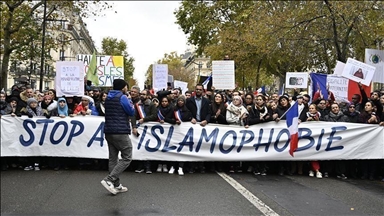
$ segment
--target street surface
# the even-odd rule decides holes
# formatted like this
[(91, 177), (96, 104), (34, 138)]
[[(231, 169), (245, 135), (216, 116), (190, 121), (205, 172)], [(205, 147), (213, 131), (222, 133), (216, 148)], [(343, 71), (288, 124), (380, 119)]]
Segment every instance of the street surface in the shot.
[(140, 174), (129, 171), (124, 172), (121, 178), (121, 183), (128, 187), (128, 192), (115, 195), (110, 194), (100, 183), (108, 171), (74, 170), (62, 170), (58, 171), (48, 170), (35, 171), (10, 170), (1, 172), (1, 215), (137, 215), (384, 215), (384, 183), (379, 181), (358, 180), (318, 179), (305, 176), (279, 176), (275, 175), (261, 176), (255, 176), (249, 173), (240, 173), (230, 174), (220, 173), (190, 174), (186, 173), (185, 176), (171, 175), (166, 173)]

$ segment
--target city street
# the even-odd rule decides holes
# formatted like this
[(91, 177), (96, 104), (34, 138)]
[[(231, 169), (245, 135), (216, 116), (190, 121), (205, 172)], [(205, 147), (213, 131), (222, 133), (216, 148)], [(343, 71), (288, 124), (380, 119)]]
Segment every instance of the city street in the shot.
[(99, 183), (107, 173), (106, 171), (77, 170), (62, 170), (58, 171), (48, 170), (34, 171), (10, 170), (1, 172), (1, 215), (382, 215), (384, 211), (384, 183), (379, 181), (358, 180), (318, 179), (305, 176), (279, 176), (275, 175), (261, 176), (255, 176), (249, 173), (224, 174), (226, 173), (185, 174), (185, 176), (171, 175), (166, 173), (140, 174), (129, 171), (124, 172), (121, 178), (121, 183), (128, 187), (128, 192), (115, 195), (111, 194)]

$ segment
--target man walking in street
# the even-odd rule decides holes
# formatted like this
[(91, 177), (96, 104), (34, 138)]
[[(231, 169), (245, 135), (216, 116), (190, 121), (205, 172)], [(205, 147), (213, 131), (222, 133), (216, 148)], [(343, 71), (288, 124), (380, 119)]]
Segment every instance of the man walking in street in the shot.
[[(135, 112), (133, 104), (130, 98), (126, 94), (128, 90), (128, 85), (123, 79), (115, 79), (113, 83), (113, 90), (110, 90), (105, 102), (105, 124), (104, 129), (105, 137), (108, 143), (109, 155), (109, 174), (100, 183), (110, 192), (114, 195), (121, 192), (126, 192), (128, 189), (120, 184), (119, 176), (130, 164), (132, 160), (132, 144), (129, 135), (131, 131), (129, 120), (129, 116), (133, 116)], [(122, 159), (118, 161), (118, 155), (120, 151)]]

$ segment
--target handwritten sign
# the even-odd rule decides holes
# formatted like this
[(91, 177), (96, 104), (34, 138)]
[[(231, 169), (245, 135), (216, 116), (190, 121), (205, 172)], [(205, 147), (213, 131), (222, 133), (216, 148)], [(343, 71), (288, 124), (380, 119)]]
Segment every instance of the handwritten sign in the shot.
[(213, 81), (212, 85), (217, 89), (234, 89), (235, 87), (235, 62), (231, 60), (227, 60), (223, 61), (212, 61), (212, 75)]
[(154, 64), (153, 67), (153, 87), (155, 91), (158, 91), (163, 89), (167, 89), (168, 75), (168, 65), (166, 64)]
[[(123, 56), (114, 56), (98, 55), (96, 56), (97, 60), (97, 73), (99, 80), (99, 86), (101, 86), (108, 87), (113, 86), (113, 81), (116, 79), (124, 79), (124, 60)], [(86, 74), (88, 70), (88, 68), (92, 58), (92, 54), (81, 54), (77, 55), (77, 61), (79, 61), (83, 63), (83, 68), (84, 74)]]
[(56, 67), (57, 73), (55, 79), (55, 86), (56, 92), (59, 97), (64, 95), (67, 96), (80, 96), (84, 95), (84, 76), (83, 65), (81, 62), (71, 61), (56, 61)]

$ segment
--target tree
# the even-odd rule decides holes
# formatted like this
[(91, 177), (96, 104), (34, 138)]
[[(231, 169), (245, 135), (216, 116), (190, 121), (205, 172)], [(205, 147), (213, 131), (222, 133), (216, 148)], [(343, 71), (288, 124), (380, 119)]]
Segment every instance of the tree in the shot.
[[(102, 53), (106, 55), (117, 56), (123, 56), (124, 60), (124, 78), (128, 83), (132, 84), (131, 80), (133, 79), (134, 65), (133, 67), (134, 58), (129, 56), (128, 52), (127, 51), (127, 43), (123, 40), (118, 41), (118, 38), (107, 37), (102, 39)], [(135, 84), (138, 81), (134, 81)]]
[[(47, 2), (47, 18), (53, 18), (58, 17), (57, 10), (65, 10), (73, 12), (78, 12), (81, 16), (85, 17), (90, 14), (97, 15), (107, 8), (111, 8), (112, 6), (105, 2), (93, 1), (53, 1), (43, 0), (37, 1), (15, 0), (10, 0), (1, 3), (0, 8), (1, 16), (0, 42), (2, 45), (0, 49), (2, 54), (0, 80), (1, 78), (1, 86), (7, 90), (7, 80), (9, 63), (13, 52), (18, 51), (16, 55), (19, 55), (30, 49), (32, 41), (40, 41), (42, 36), (40, 33), (42, 29), (41, 24), (45, 18), (42, 15), (42, 9), (44, 2)], [(50, 39), (48, 36), (47, 44), (54, 44)], [(47, 26), (55, 29), (55, 24)], [(22, 59), (17, 60), (26, 60), (30, 57)]]
[(224, 54), (228, 54), (235, 60), (237, 68), (236, 73), (237, 82), (246, 85), (245, 80), (256, 79), (256, 84), (260, 85), (259, 79), (268, 75), (274, 75), (283, 78), (287, 72), (314, 70), (324, 70), (329, 73), (335, 65), (337, 60), (345, 62), (348, 57), (356, 58), (362, 61), (365, 48), (369, 48), (383, 40), (382, 28), (384, 17), (384, 3), (380, 1), (360, 1), (352, 2), (323, 0), (325, 1), (214, 1), (210, 2), (202, 1), (183, 1), (180, 7), (175, 13), (178, 23), (184, 32), (189, 36), (188, 42), (199, 47), (197, 53), (205, 53), (215, 59), (220, 59)]
[[(189, 87), (193, 86), (194, 80), (194, 74), (192, 73), (187, 73), (184, 67), (183, 66), (182, 57), (177, 54), (177, 52), (171, 52), (170, 54), (166, 53), (163, 58), (157, 61), (157, 64), (167, 64), (168, 66), (168, 74), (173, 76), (174, 80), (183, 81), (183, 82), (187, 82)], [(146, 73), (146, 81), (147, 85), (151, 83), (152, 83), (153, 65), (151, 64), (148, 68), (148, 69)]]

